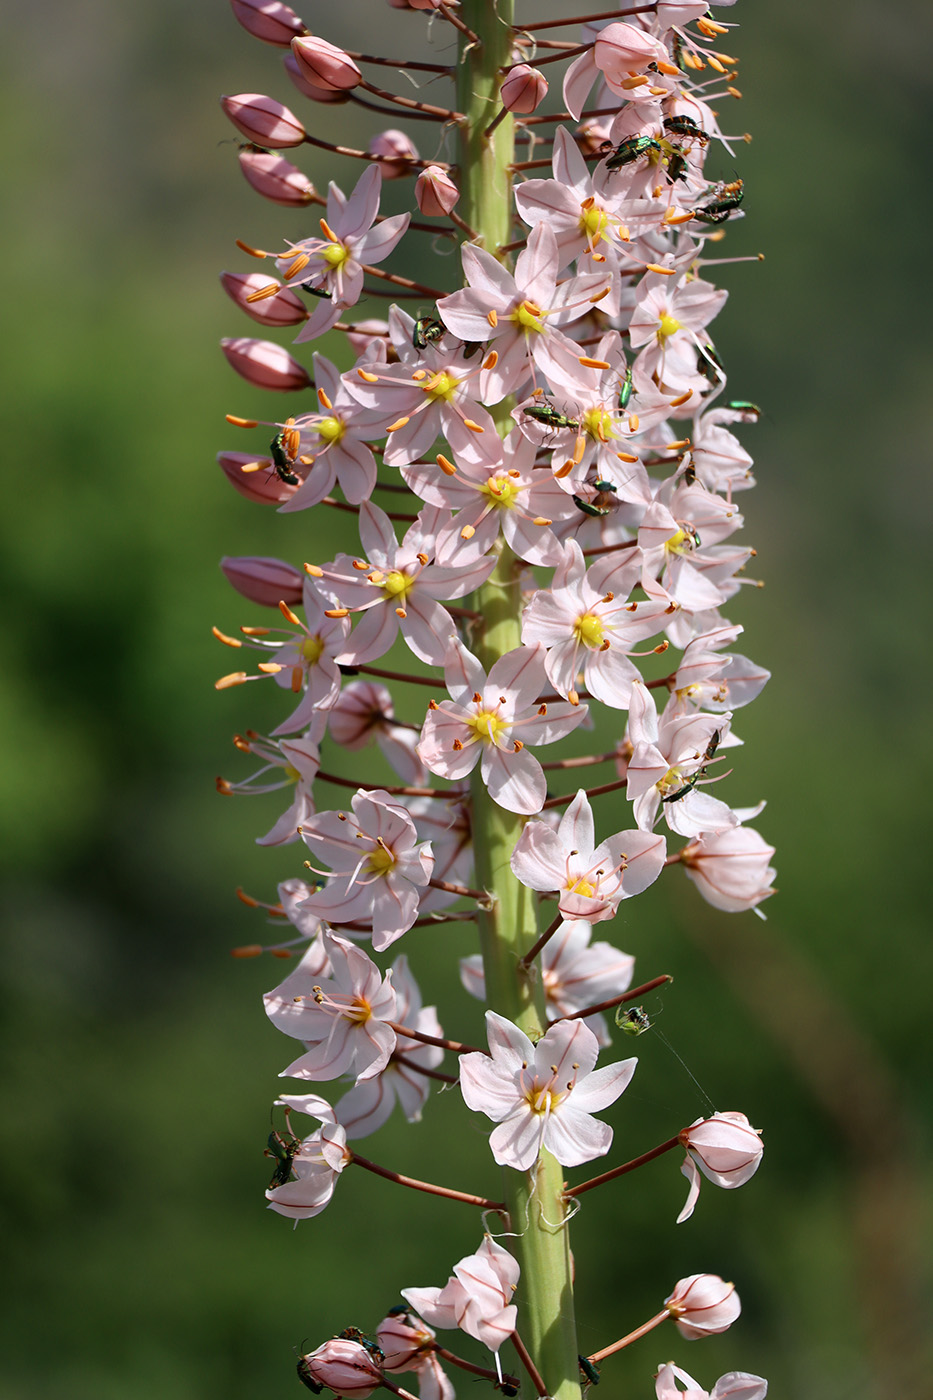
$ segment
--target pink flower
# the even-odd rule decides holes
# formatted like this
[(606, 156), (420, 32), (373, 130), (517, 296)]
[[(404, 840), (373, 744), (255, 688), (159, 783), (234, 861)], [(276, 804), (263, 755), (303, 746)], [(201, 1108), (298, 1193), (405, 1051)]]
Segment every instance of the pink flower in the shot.
[(458, 189), (445, 170), (437, 165), (428, 165), (419, 174), (415, 182), (415, 196), (420, 211), (430, 217), (443, 217), (450, 213), (460, 198)]
[[(660, 1368), (656, 1378), (656, 1400), (764, 1400), (769, 1385), (763, 1378), (746, 1373), (732, 1372), (722, 1376), (715, 1384), (712, 1391), (708, 1393), (684, 1371), (672, 1363), (668, 1363)], [(683, 1384), (684, 1390), (677, 1385), (678, 1380)]]
[(316, 1095), (284, 1096), (276, 1102), (285, 1106), (288, 1112), (297, 1111), (316, 1118), (322, 1125), (317, 1131), (301, 1141), (300, 1147), (290, 1162), (292, 1178), (279, 1185), (271, 1186), (266, 1192), (269, 1208), (295, 1221), (314, 1217), (326, 1207), (333, 1195), (337, 1178), (351, 1158), (346, 1148), (346, 1135), (326, 1100)]
[(296, 116), (284, 105), (265, 95), (254, 93), (245, 93), (221, 98), (221, 104), (228, 118), (248, 140), (259, 145), (278, 148), (295, 146), (303, 143), (305, 138), (304, 128)]
[(398, 179), (412, 172), (412, 161), (418, 161), (419, 155), (416, 147), (407, 134), (398, 129), (390, 128), (379, 133), (370, 140), (368, 147), (369, 153), (380, 158), (380, 166), (384, 179)]
[(328, 715), (328, 731), (336, 746), (351, 751), (358, 751), (374, 740), (404, 784), (424, 785), (427, 771), (415, 752), (417, 727), (394, 722), (394, 707), (390, 691), (380, 683), (356, 680), (346, 685)]
[(431, 704), (417, 750), (430, 771), (454, 781), (464, 778), (480, 761), (483, 780), (496, 803), (510, 811), (527, 814), (539, 811), (546, 794), (546, 781), (539, 761), (526, 751), (526, 744), (549, 744), (565, 736), (584, 719), (586, 706), (534, 704), (544, 684), (544, 647), (518, 647), (495, 662), (488, 677), (476, 658), (455, 638), (446, 656), (445, 677), (452, 700)]
[(247, 148), (239, 153), (239, 162), (241, 171), (248, 182), (260, 195), (274, 203), (288, 207), (304, 206), (314, 198), (314, 186), (304, 173), (283, 158), (273, 153)]
[(657, 878), (664, 864), (666, 845), (663, 837), (636, 830), (621, 831), (596, 846), (592, 810), (584, 790), (579, 791), (563, 816), (556, 832), (543, 821), (528, 822), (511, 856), (511, 870), (523, 884), (539, 891), (559, 891), (559, 911), (566, 920), (581, 918), (593, 922), (613, 918), (621, 900), (640, 893)]
[(300, 415), (293, 422), (300, 435), (299, 453), (301, 465), (308, 473), (304, 482), (282, 507), (283, 514), (298, 511), (317, 504), (330, 494), (336, 481), (350, 503), (358, 504), (370, 497), (376, 481), (376, 462), (367, 440), (371, 436), (373, 415), (364, 409), (348, 394), (344, 381), (334, 365), (322, 355), (315, 353), (313, 357), (315, 383), (320, 412)]
[(710, 1119), (700, 1119), (679, 1134), (681, 1143), (687, 1150), (687, 1156), (681, 1170), (690, 1185), (687, 1201), (677, 1220), (678, 1224), (692, 1216), (700, 1190), (700, 1171), (711, 1181), (724, 1188), (734, 1188), (742, 1185), (754, 1175), (760, 1165), (763, 1149), (760, 1139), (760, 1131), (752, 1128), (746, 1116), (740, 1112), (714, 1113)]
[(250, 34), (267, 43), (282, 47), (288, 47), (293, 36), (304, 31), (303, 22), (294, 11), (280, 0), (230, 0), (235, 17)]
[(549, 85), (545, 77), (540, 71), (528, 64), (521, 63), (513, 66), (503, 77), (500, 90), (500, 99), (507, 110), (523, 114), (531, 113), (538, 107), (547, 94)]
[(370, 958), (350, 941), (325, 932), (323, 940), (333, 970), (331, 978), (316, 981), (301, 965), (263, 999), (267, 1014), (277, 1029), (304, 1042), (309, 1049), (283, 1072), (287, 1076), (325, 1082), (351, 1072), (358, 1081), (373, 1078), (385, 1068), (396, 1043), (396, 1035), (385, 1022), (395, 1019), (397, 1003), (389, 974), (385, 978)]
[(291, 39), (291, 49), (301, 72), (313, 86), (326, 89), (347, 90), (356, 86), (363, 79), (357, 64), (340, 48), (317, 36), (306, 34)]
[[(250, 731), (250, 738), (237, 736), (235, 743), (239, 751), (253, 754), (265, 760), (264, 766), (248, 778), (233, 783), (221, 778), (217, 778), (217, 789), (223, 795), (256, 795), (291, 787), (294, 794), (289, 806), (266, 835), (257, 838), (257, 843), (264, 846), (286, 844), (297, 840), (299, 829), (315, 812), (313, 785), (320, 767), (318, 743), (310, 735), (292, 740), (266, 740)], [(273, 781), (259, 781), (277, 769), (282, 770), (282, 777)]]
[(271, 458), (259, 457), (252, 453), (230, 452), (219, 452), (217, 456), (217, 461), (231, 485), (248, 500), (260, 504), (278, 504), (289, 499), (298, 490), (298, 485), (284, 482), (275, 470)]
[[(541, 955), (541, 979), (545, 995), (548, 1019), (554, 1021), (622, 993), (630, 987), (635, 959), (602, 941), (591, 944), (592, 927), (585, 919), (564, 922), (544, 946)], [(460, 961), (461, 982), (468, 992), (481, 1000), (486, 1000), (482, 955), (473, 955)], [(595, 1035), (600, 1046), (611, 1044), (603, 1015), (597, 1014), (586, 1018), (584, 1022)]]
[(629, 1083), (638, 1060), (634, 1058), (594, 1071), (599, 1046), (595, 1036), (580, 1020), (556, 1022), (535, 1045), (517, 1026), (490, 1010), (486, 1014), (490, 1057), (477, 1051), (460, 1056), (460, 1088), (467, 1106), (490, 1117), (497, 1125), (489, 1140), (495, 1161), (518, 1170), (529, 1170), (545, 1147), (565, 1166), (575, 1166), (607, 1153), (612, 1141), (612, 1129), (592, 1116), (590, 1111), (605, 1108), (619, 1097)]
[(257, 387), (278, 392), (289, 392), (308, 388), (312, 381), (304, 367), (282, 347), (273, 342), (246, 337), (222, 338), (221, 347), (231, 367), (247, 381)]
[(665, 1307), (675, 1321), (679, 1332), (689, 1341), (725, 1331), (739, 1317), (741, 1306), (734, 1284), (723, 1281), (718, 1275), (696, 1274), (679, 1280), (665, 1302)]
[(383, 1384), (382, 1368), (373, 1352), (360, 1342), (348, 1338), (336, 1337), (324, 1343), (312, 1352), (302, 1356), (298, 1364), (299, 1375), (304, 1384), (328, 1388), (338, 1396), (351, 1397), (355, 1400), (363, 1400)]
[(307, 902), (307, 910), (330, 922), (370, 924), (374, 950), (382, 952), (410, 928), (418, 913), (420, 891), (429, 884), (434, 862), (430, 842), (418, 843), (415, 826), (406, 808), (380, 789), (357, 792), (352, 799), (353, 816), (333, 811), (318, 814), (302, 827), (301, 835), (311, 850), (332, 867), (326, 887), (312, 895)]
[(771, 887), (777, 873), (769, 864), (774, 851), (754, 829), (740, 826), (729, 830), (702, 833), (681, 851), (681, 862), (687, 875), (694, 883), (703, 897), (714, 907), (731, 912), (753, 909), (775, 892)]
[[(243, 274), (224, 272), (220, 279), (225, 290), (237, 306), (255, 321), (268, 328), (299, 324), (307, 319), (307, 310), (297, 296), (287, 288), (281, 286), (261, 273)], [(260, 300), (250, 301), (250, 295), (263, 290), (264, 295)], [(272, 295), (265, 295), (267, 289), (273, 286), (279, 286), (279, 290)]]
[(379, 1325), (375, 1336), (384, 1354), (383, 1368), (388, 1372), (416, 1371), (419, 1382), (419, 1400), (454, 1400), (454, 1388), (440, 1364), (434, 1346), (435, 1333), (428, 1325), (410, 1313), (393, 1311)]
[(725, 803), (700, 790), (698, 783), (709, 780), (704, 776), (713, 754), (728, 736), (731, 714), (711, 715), (699, 713), (678, 714), (667, 707), (659, 720), (652, 694), (641, 681), (632, 685), (629, 715), (629, 737), (635, 748), (628, 765), (627, 795), (633, 802), (633, 814), (641, 830), (652, 830), (660, 809), (672, 830), (683, 836), (694, 836), (704, 832), (721, 831), (738, 825), (739, 818)]
[(460, 1328), (495, 1352), (515, 1329), (518, 1308), (509, 1301), (519, 1281), (520, 1271), (517, 1261), (502, 1247), (487, 1236), (477, 1252), (460, 1260), (445, 1287), (410, 1288), (401, 1290), (402, 1295), (427, 1322), (441, 1328)]

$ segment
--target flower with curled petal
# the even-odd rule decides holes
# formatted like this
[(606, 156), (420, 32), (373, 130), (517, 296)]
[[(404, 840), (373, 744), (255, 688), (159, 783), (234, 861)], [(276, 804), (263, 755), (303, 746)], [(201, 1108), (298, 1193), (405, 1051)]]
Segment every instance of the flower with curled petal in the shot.
[(427, 1322), (441, 1328), (460, 1328), (495, 1352), (516, 1328), (517, 1308), (510, 1300), (520, 1277), (519, 1264), (508, 1251), (487, 1236), (477, 1253), (460, 1260), (444, 1288), (429, 1287), (402, 1289), (401, 1294)]

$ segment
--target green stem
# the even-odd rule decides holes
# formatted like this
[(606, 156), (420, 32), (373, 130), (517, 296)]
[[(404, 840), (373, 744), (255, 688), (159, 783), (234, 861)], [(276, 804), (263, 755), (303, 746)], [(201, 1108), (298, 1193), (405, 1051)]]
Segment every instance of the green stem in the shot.
[[(505, 1191), (514, 1239), (511, 1245), (522, 1270), (518, 1295), (522, 1339), (553, 1400), (580, 1400), (578, 1349), (574, 1319), (569, 1242), (561, 1165), (545, 1150), (532, 1172), (505, 1171)], [(514, 0), (463, 0), (459, 16), (478, 37), (479, 43), (461, 42), (457, 102), (466, 119), (460, 126), (460, 215), (486, 249), (494, 251), (510, 240), (512, 221), (511, 164), (514, 159), (514, 121), (511, 114), (497, 122), (488, 138), (485, 134), (500, 110), (500, 70), (510, 63)], [(491, 910), (477, 910), (488, 1006), (518, 1024), (534, 1040), (548, 1029), (543, 991), (535, 968), (520, 967), (521, 958), (534, 946), (539, 934), (534, 894), (512, 876), (509, 861), (525, 820), (492, 802), (477, 768), (472, 781), (472, 817), (477, 885), (495, 896)], [(521, 645), (521, 563), (503, 543), (496, 569), (475, 597), (474, 606), (480, 618), (473, 632), (473, 649), (487, 673), (500, 657)], [(512, 426), (509, 402), (490, 410), (502, 435)]]

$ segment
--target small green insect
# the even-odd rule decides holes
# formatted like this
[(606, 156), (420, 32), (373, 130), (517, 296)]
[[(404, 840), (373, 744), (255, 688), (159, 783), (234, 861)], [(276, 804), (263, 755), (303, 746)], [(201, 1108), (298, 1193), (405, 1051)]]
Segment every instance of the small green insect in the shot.
[(694, 218), (705, 223), (718, 224), (727, 220), (730, 214), (742, 204), (744, 196), (743, 181), (739, 179), (729, 184), (720, 186), (716, 197), (708, 203), (697, 208), (694, 212)]
[(572, 500), (579, 510), (586, 515), (593, 517), (603, 517), (608, 515), (618, 503), (616, 499), (617, 488), (612, 482), (601, 480), (595, 483), (596, 494), (589, 502), (577, 495), (572, 495)]
[(708, 143), (710, 137), (703, 129), (698, 126), (694, 119), (687, 115), (676, 115), (664, 118), (662, 125), (665, 131), (681, 136), (698, 140), (703, 144)]
[(532, 404), (524, 409), (525, 414), (537, 422), (554, 429), (578, 429), (579, 425), (577, 421), (562, 413), (552, 405), (546, 402)]
[(415, 349), (421, 351), (425, 350), (428, 344), (434, 344), (441, 340), (447, 329), (435, 318), (427, 317), (417, 318), (414, 324), (412, 336), (412, 344)]
[(703, 756), (702, 765), (697, 771), (686, 780), (682, 787), (675, 792), (662, 797), (662, 803), (667, 804), (679, 801), (695, 788), (699, 782), (707, 776), (707, 765), (713, 758), (719, 746), (722, 732), (718, 729), (713, 731)]
[(668, 158), (666, 170), (668, 181), (672, 184), (679, 180), (686, 180), (687, 164), (686, 154), (679, 148), (673, 148)]
[(292, 461), (289, 456), (285, 444), (286, 430), (283, 430), (274, 436), (270, 444), (270, 453), (272, 458), (274, 469), (280, 480), (289, 485), (299, 485), (301, 479), (292, 470)]
[(316, 1381), (312, 1376), (310, 1364), (306, 1356), (301, 1356), (297, 1364), (297, 1373), (300, 1381), (315, 1394), (321, 1394), (324, 1388), (322, 1384)]
[(631, 398), (633, 390), (633, 385), (632, 370), (630, 366), (626, 365), (625, 373), (619, 388), (618, 401), (618, 405), (619, 411), (624, 412), (627, 408)]
[(273, 1129), (268, 1138), (264, 1155), (275, 1159), (275, 1165), (268, 1190), (286, 1184), (292, 1177), (294, 1159), (301, 1151), (301, 1141), (289, 1133), (288, 1139)]
[(697, 372), (701, 374), (713, 388), (718, 388), (725, 382), (726, 374), (721, 361), (712, 343), (706, 342), (701, 346), (697, 346)]
[(599, 1383), (600, 1375), (600, 1371), (598, 1367), (586, 1357), (581, 1355), (578, 1359), (580, 1369), (587, 1383), (594, 1385)]
[(384, 1361), (385, 1355), (381, 1348), (359, 1328), (351, 1326), (344, 1329), (338, 1334), (339, 1338), (353, 1341), (364, 1347), (367, 1352), (380, 1364)]
[(685, 484), (691, 486), (696, 483), (697, 473), (695, 463), (691, 460), (685, 468), (683, 478)]
[(606, 171), (615, 171), (627, 165), (652, 152), (660, 153), (662, 148), (657, 140), (651, 136), (643, 135), (628, 138), (622, 141), (606, 158)]
[(324, 288), (316, 287), (309, 281), (300, 284), (303, 291), (318, 298), (332, 300), (332, 294)]
[(642, 1007), (638, 1006), (626, 1008), (620, 1007), (616, 1009), (615, 1023), (626, 1035), (635, 1036), (643, 1034), (651, 1028), (652, 1023)]
[(761, 414), (761, 409), (755, 404), (749, 401), (735, 400), (727, 402), (726, 407), (731, 411), (747, 415), (751, 418), (758, 418)]

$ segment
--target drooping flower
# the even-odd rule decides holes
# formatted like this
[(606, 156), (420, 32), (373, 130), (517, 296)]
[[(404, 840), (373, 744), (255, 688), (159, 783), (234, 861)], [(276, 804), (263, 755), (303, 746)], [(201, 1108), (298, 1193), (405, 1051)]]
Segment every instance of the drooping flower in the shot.
[(729, 1189), (741, 1186), (753, 1176), (759, 1167), (763, 1151), (759, 1130), (753, 1129), (744, 1114), (733, 1112), (717, 1113), (708, 1119), (699, 1119), (679, 1134), (680, 1140), (688, 1152), (681, 1170), (690, 1185), (687, 1201), (676, 1222), (680, 1223), (692, 1216), (699, 1194), (701, 1173), (717, 1185)]
[(763, 1378), (742, 1372), (729, 1372), (718, 1379), (711, 1392), (707, 1393), (691, 1376), (673, 1363), (667, 1363), (660, 1368), (656, 1378), (656, 1400), (765, 1400), (769, 1384)]
[(520, 1266), (510, 1253), (487, 1236), (477, 1252), (460, 1260), (444, 1288), (430, 1287), (402, 1289), (402, 1295), (427, 1322), (442, 1329), (458, 1327), (496, 1352), (515, 1329), (518, 1309), (510, 1300), (520, 1278)]
[(741, 1313), (741, 1305), (734, 1284), (726, 1282), (718, 1276), (706, 1274), (694, 1274), (678, 1281), (672, 1292), (665, 1300), (665, 1307), (674, 1320), (681, 1335), (690, 1341), (726, 1331)]

